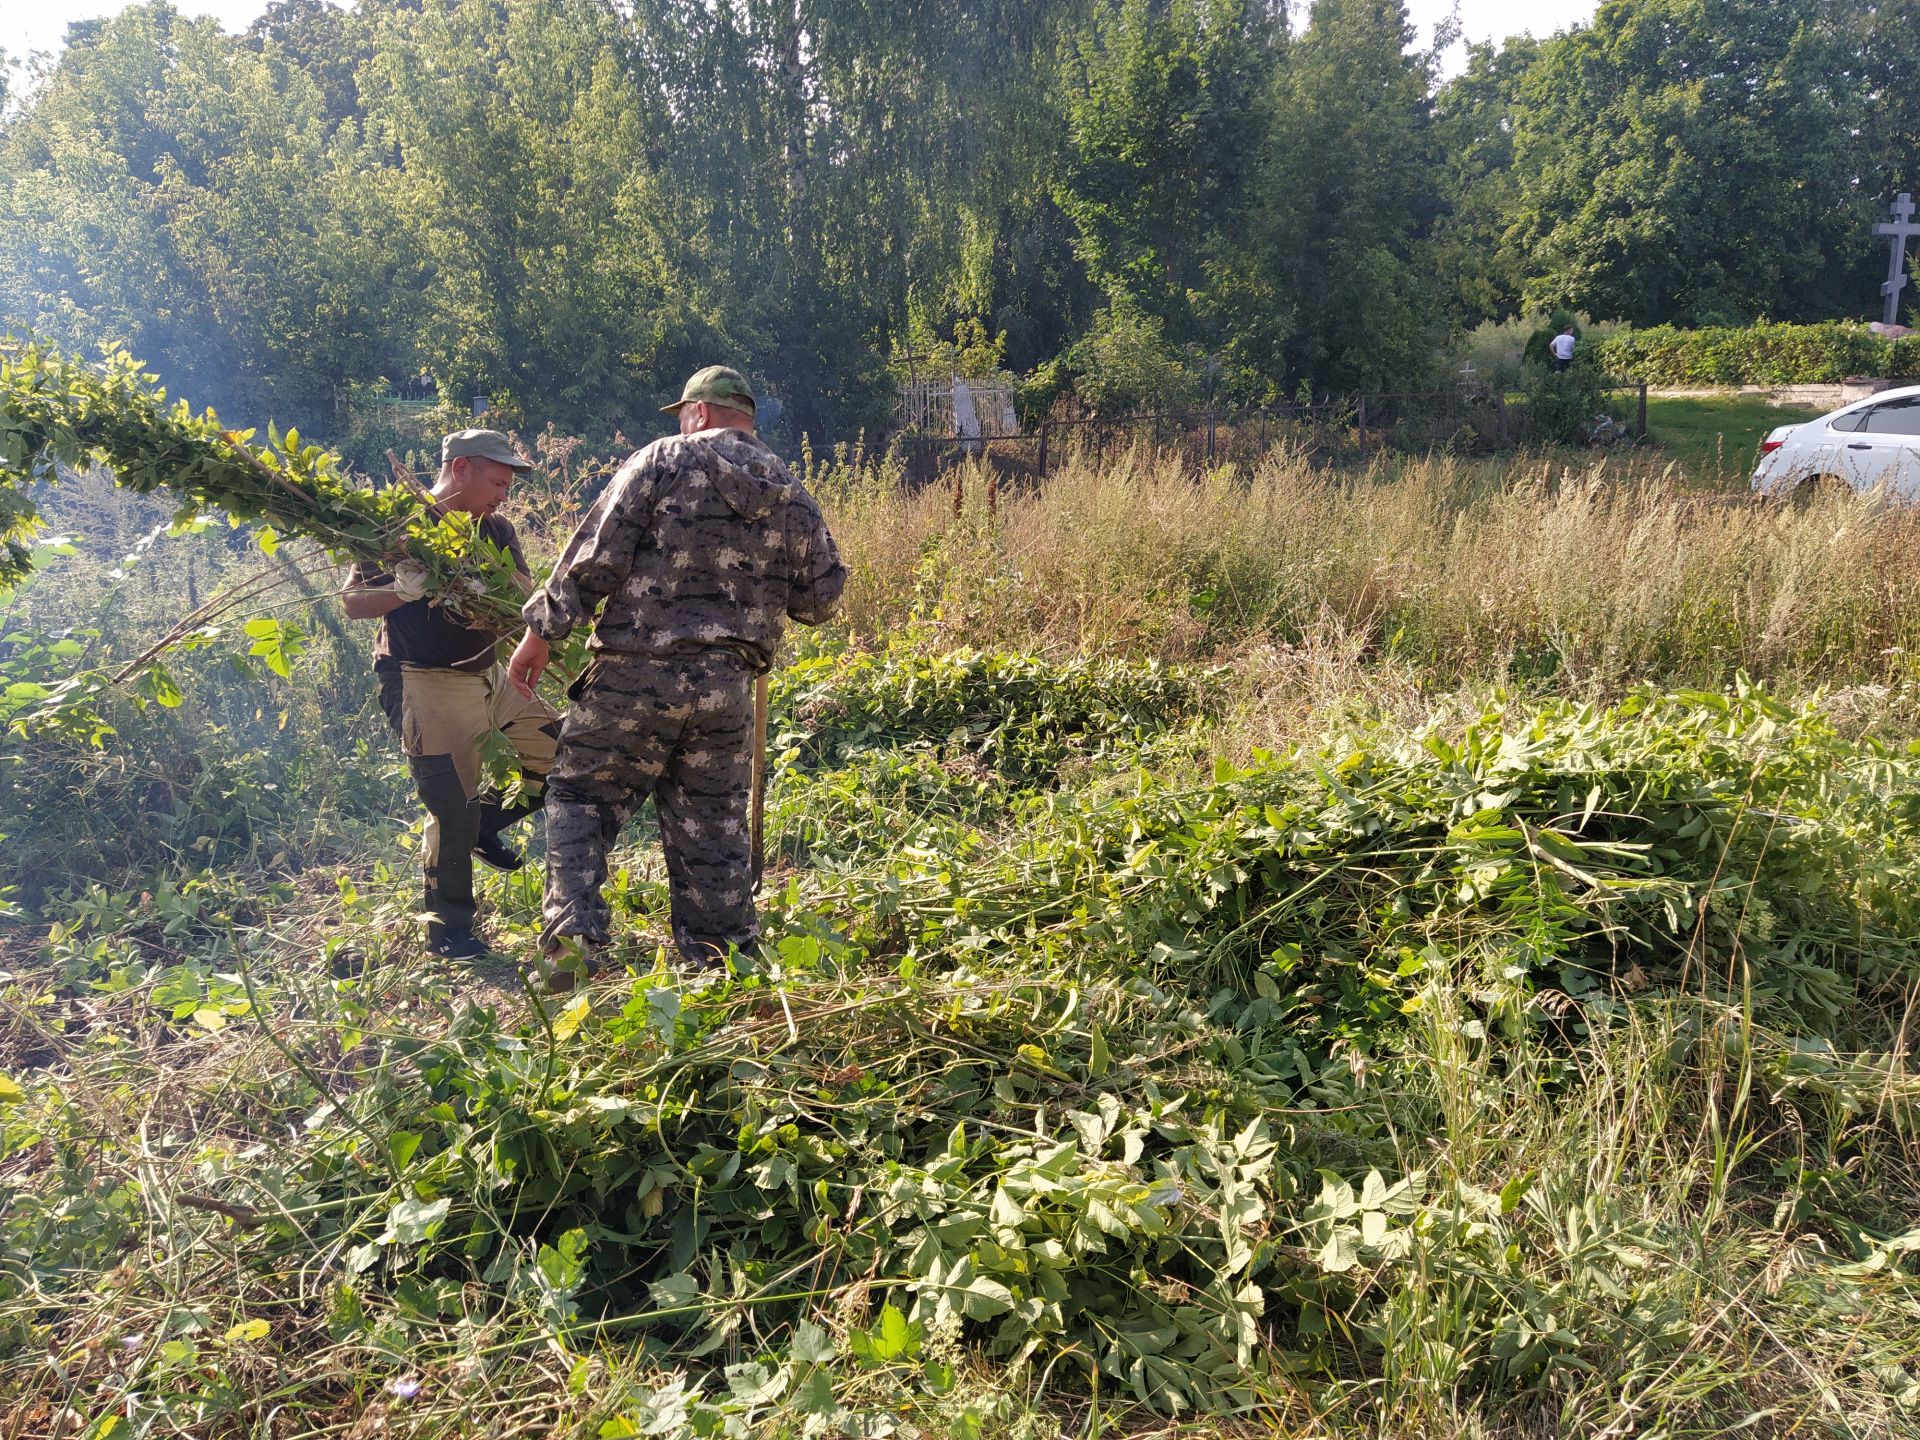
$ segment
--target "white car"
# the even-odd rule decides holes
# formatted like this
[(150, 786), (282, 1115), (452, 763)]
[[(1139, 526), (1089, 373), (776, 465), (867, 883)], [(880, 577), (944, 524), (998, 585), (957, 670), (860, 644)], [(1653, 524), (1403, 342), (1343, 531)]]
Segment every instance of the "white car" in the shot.
[(1769, 433), (1760, 446), (1760, 459), (1751, 481), (1754, 493), (1777, 497), (1793, 493), (1810, 494), (1812, 488), (1843, 485), (1862, 493), (1883, 487), (1890, 496), (1909, 502), (1920, 500), (1920, 385), (1885, 391), (1806, 423), (1780, 426)]

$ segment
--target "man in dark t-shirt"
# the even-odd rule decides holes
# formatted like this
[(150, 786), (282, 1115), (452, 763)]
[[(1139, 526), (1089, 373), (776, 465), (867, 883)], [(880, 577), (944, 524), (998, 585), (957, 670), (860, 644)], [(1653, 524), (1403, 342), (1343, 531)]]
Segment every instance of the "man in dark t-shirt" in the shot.
[[(544, 779), (552, 763), (559, 726), (555, 710), (507, 682), (494, 656), (500, 635), (473, 627), (424, 598), (426, 571), (417, 561), (404, 560), (389, 573), (364, 563), (352, 567), (343, 598), (349, 618), (382, 620), (373, 655), (383, 707), (399, 738), (428, 815), (422, 844), (429, 945), (438, 954), (471, 961), (488, 953), (474, 931), (473, 855), (503, 869), (518, 868), (522, 860), (500, 831), (541, 806)], [(498, 431), (471, 429), (445, 436), (440, 473), (431, 493), (439, 509), (477, 515), (479, 537), (511, 555), (523, 590), (532, 590), (527, 566), (512, 524), (496, 512), (518, 472), (532, 467)], [(482, 787), (481, 744), (498, 730), (516, 750), (522, 774), (519, 797), (510, 805)]]

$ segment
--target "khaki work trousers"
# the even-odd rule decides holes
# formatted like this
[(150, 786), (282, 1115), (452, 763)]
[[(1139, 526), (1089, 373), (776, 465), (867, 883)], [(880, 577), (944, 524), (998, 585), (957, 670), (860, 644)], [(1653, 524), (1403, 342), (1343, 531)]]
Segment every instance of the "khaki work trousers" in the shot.
[[(485, 671), (408, 667), (382, 672), (382, 704), (399, 738), (428, 816), (424, 829), (423, 870), (430, 943), (446, 932), (471, 932), (475, 916), (472, 849), (479, 840), (541, 808), (545, 778), (552, 765), (560, 724), (557, 712), (537, 697), (522, 697), (498, 664)], [(522, 796), (510, 806), (482, 787), (482, 746), (494, 731), (504, 735), (516, 753), (522, 778)]]

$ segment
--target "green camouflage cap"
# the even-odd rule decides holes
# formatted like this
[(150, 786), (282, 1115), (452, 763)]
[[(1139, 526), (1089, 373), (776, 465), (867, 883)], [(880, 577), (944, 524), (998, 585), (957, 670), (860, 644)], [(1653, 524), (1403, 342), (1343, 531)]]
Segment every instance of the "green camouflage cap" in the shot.
[(496, 430), (479, 428), (467, 428), (448, 434), (442, 440), (442, 464), (464, 457), (483, 458), (507, 465), (518, 471), (534, 469), (534, 464), (517, 453), (506, 435)]
[(726, 366), (714, 365), (698, 371), (686, 382), (681, 399), (661, 408), (666, 412), (675, 413), (688, 404), (703, 402), (727, 407), (750, 415), (756, 413), (756, 400), (744, 376), (736, 370)]

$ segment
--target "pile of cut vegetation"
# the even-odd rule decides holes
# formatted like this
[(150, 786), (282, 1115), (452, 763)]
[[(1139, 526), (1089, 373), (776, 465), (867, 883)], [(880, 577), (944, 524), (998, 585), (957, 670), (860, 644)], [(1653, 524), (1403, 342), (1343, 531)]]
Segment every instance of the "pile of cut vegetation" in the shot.
[[(625, 975), (558, 1005), (423, 967), (361, 880), (250, 895), (214, 876), (156, 897), (78, 896), (9, 968), (0, 1385), (17, 1414), (73, 1417), (93, 1435), (433, 1433), (1053, 1435), (1197, 1414), (1335, 1433), (1532, 1425), (1575, 1433), (1633, 1410), (1656, 1428), (1910, 1423), (1920, 1399), (1920, 1220), (1903, 999), (1920, 976), (1920, 751), (1842, 737), (1819, 710), (1762, 693), (1633, 693), (1610, 707), (1492, 700), (1471, 723), (1419, 728), (1356, 720), (1299, 752), (1204, 764), (1219, 702), (1213, 675), (1117, 662), (1068, 662), (898, 646), (812, 653), (781, 677), (775, 873), (764, 962), (745, 974), (689, 983), (636, 944)], [(660, 928), (665, 881), (643, 847), (611, 885), (637, 933)], [(515, 876), (492, 896), (508, 946), (532, 933), (538, 884)]]

